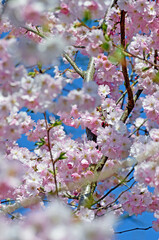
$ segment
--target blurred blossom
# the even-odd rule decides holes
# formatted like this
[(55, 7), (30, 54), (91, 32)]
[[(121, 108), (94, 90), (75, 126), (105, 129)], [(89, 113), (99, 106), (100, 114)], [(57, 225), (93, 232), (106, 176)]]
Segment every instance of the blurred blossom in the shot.
[[(9, 221), (4, 223), (4, 218), (0, 217), (0, 221), (1, 239), (6, 240), (38, 240), (42, 239), (55, 240), (75, 240), (73, 239), (80, 240), (108, 240), (112, 239), (113, 231), (112, 227), (116, 221), (113, 215), (107, 215), (98, 219), (96, 219), (92, 222), (78, 219), (72, 215), (71, 209), (68, 208), (64, 203), (57, 201), (53, 201), (46, 209), (40, 210), (32, 210), (28, 217), (23, 219), (23, 221), (19, 222), (11, 222)], [(87, 209), (84, 213), (92, 211)], [(83, 215), (83, 209), (81, 209), (81, 215)]]

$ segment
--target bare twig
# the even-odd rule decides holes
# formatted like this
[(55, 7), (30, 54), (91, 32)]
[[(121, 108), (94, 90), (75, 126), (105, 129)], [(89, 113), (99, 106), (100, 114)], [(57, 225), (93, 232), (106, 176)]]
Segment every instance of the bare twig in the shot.
[(147, 120), (146, 118), (140, 125), (140, 126), (135, 129), (128, 137), (129, 138), (140, 129), (140, 128)]
[(115, 186), (112, 188), (105, 194), (99, 199), (92, 204), (92, 206), (98, 203), (105, 198), (113, 191), (123, 184), (130, 174), (134, 171), (134, 166), (129, 173), (128, 173), (124, 179)]
[[(118, 100), (117, 99), (116, 105), (118, 105), (120, 101), (124, 98), (127, 92), (127, 90), (125, 90), (125, 91)], [(131, 86), (132, 87), (138, 83), (138, 80), (137, 80), (133, 82)]]
[(123, 50), (130, 55), (130, 57), (138, 58), (139, 59), (143, 61), (144, 61), (152, 66), (156, 67), (154, 68), (159, 68), (159, 65), (148, 60), (134, 54), (127, 51), (127, 50)]
[[(120, 120), (124, 122), (126, 122), (127, 119), (129, 115), (133, 109), (134, 108), (130, 109), (126, 108), (123, 114), (124, 115), (122, 115)], [(143, 90), (144, 89), (139, 89), (136, 93), (134, 97), (134, 102), (135, 104), (141, 94)]]
[(135, 228), (122, 231), (116, 232), (114, 233), (116, 234), (120, 234), (133, 231), (140, 230), (148, 230), (152, 228), (152, 226), (150, 226), (146, 228)]
[(135, 180), (131, 185), (131, 186), (127, 188), (127, 189), (120, 193), (116, 199), (104, 207), (104, 209), (106, 209), (112, 205), (112, 204), (116, 203), (119, 198), (126, 192), (131, 189), (136, 182)]

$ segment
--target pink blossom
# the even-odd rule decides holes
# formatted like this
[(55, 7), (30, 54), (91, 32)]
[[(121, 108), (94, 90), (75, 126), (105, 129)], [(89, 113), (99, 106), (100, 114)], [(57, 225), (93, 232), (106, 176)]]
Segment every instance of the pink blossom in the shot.
[(158, 221), (153, 221), (152, 223), (154, 224), (152, 226), (154, 230), (158, 232), (159, 230), (159, 219), (156, 220)]

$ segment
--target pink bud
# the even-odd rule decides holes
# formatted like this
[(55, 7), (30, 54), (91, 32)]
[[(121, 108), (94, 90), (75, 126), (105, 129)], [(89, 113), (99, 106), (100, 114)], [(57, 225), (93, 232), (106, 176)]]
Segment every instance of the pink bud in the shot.
[(84, 158), (81, 162), (81, 164), (83, 168), (87, 168), (89, 165), (88, 161), (85, 159)]
[(81, 178), (81, 177), (78, 173), (74, 173), (70, 176), (74, 179), (72, 180), (77, 180)]

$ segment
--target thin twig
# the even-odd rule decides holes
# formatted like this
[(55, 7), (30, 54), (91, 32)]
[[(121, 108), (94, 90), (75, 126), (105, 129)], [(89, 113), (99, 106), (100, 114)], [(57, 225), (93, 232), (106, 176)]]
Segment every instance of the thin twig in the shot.
[(41, 38), (45, 38), (45, 35), (44, 35), (38, 31), (35, 30), (31, 28), (25, 26), (22, 28), (26, 29), (27, 32), (29, 32), (29, 31), (34, 33), (35, 34), (41, 37)]
[(85, 24), (82, 20), (78, 18), (78, 20), (82, 25), (83, 26), (87, 28), (87, 29), (91, 31), (93, 29), (91, 28)]
[(45, 111), (44, 115), (46, 127), (47, 134), (48, 146), (49, 151), (52, 164), (53, 170), (54, 183), (55, 183), (56, 194), (58, 197), (58, 189), (56, 175), (55, 161), (53, 159), (52, 151), (51, 150), (50, 135), (49, 133), (51, 128), (48, 127), (47, 118), (46, 117), (46, 113)]
[[(77, 73), (83, 78), (84, 78), (84, 72), (78, 68), (78, 66), (76, 64), (66, 52), (64, 52), (63, 55), (66, 59), (72, 66)], [(22, 27), (28, 31), (30, 31), (34, 33), (43, 38), (45, 38), (45, 35), (41, 34), (39, 31), (35, 31), (35, 30), (28, 27)]]
[(151, 65), (152, 66), (159, 68), (159, 65), (150, 61), (139, 56), (132, 53), (125, 49), (123, 50), (124, 49), (119, 46), (113, 43), (112, 44), (113, 46), (119, 49), (124, 53), (122, 54), (129, 56), (127, 57), (132, 57), (137, 58)]
[[(134, 108), (130, 109), (126, 108), (123, 114), (122, 115), (120, 120), (124, 122), (125, 123), (129, 115), (133, 109)], [(141, 94), (143, 90), (144, 89), (139, 89), (136, 93), (134, 97), (134, 104), (135, 104)]]
[(131, 185), (131, 186), (127, 188), (127, 189), (120, 193), (116, 199), (104, 207), (104, 209), (106, 209), (112, 205), (112, 204), (116, 203), (119, 198), (126, 192), (131, 189), (136, 182), (135, 180)]
[[(117, 99), (116, 105), (118, 105), (120, 101), (124, 98), (127, 92), (127, 90), (125, 90), (125, 91), (118, 100)], [(131, 86), (132, 87), (138, 83), (138, 80), (137, 80), (133, 82)]]
[(84, 73), (76, 64), (66, 52), (65, 51), (63, 55), (66, 59), (71, 65), (78, 74), (83, 78), (84, 78)]
[(135, 129), (128, 137), (129, 138), (140, 129), (140, 128), (147, 120), (146, 118), (140, 125), (140, 126)]
[(113, 191), (121, 185), (123, 184), (130, 174), (134, 171), (134, 166), (131, 170), (126, 176), (123, 180), (114, 187), (112, 188), (105, 194), (99, 199), (92, 204), (92, 206), (98, 203), (105, 198)]
[(116, 232), (114, 233), (116, 234), (120, 234), (132, 231), (141, 230), (148, 230), (152, 228), (152, 226), (150, 226), (146, 228), (135, 228), (122, 231)]
[[(98, 212), (104, 209), (109, 209), (107, 208), (112, 207), (112, 205), (116, 203), (119, 198), (126, 192), (132, 188), (132, 186), (137, 182), (135, 181), (134, 181), (129, 188), (128, 188), (119, 194), (119, 195), (116, 199), (105, 206), (97, 208), (96, 214), (96, 216)], [(94, 209), (93, 207), (92, 211)], [(114, 208), (113, 210), (115, 210)]]

